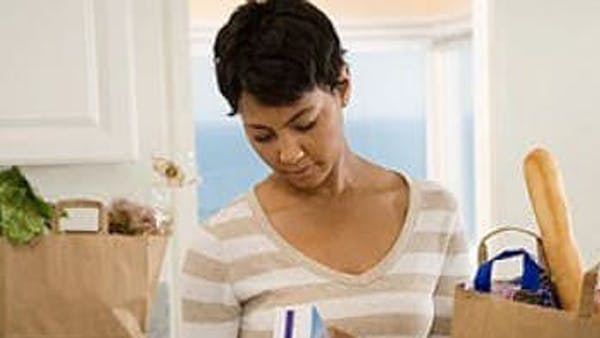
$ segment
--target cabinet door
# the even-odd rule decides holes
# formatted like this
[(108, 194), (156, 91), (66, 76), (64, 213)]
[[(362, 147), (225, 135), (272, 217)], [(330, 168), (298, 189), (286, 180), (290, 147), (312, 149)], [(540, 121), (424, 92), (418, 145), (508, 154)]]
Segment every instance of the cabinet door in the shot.
[(35, 164), (125, 162), (135, 160), (138, 154), (133, 63), (132, 13), (130, 0), (72, 0), (50, 1), (20, 0), (16, 1), (0, 1), (0, 122), (0, 164)]

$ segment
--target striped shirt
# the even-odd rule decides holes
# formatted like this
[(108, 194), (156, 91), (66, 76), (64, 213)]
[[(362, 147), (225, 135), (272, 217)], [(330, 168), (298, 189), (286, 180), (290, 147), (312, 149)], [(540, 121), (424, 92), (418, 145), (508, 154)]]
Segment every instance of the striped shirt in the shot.
[(467, 279), (470, 269), (467, 248), (456, 202), (452, 195), (435, 182), (412, 180), (404, 174), (409, 184), (409, 206), (402, 232), (384, 258), (374, 267), (359, 275), (346, 274), (332, 269), (305, 256), (276, 232), (270, 224), (253, 190), (241, 196), (209, 219), (195, 234), (186, 252), (181, 279), (182, 313), (181, 338), (271, 338), (277, 311), (283, 306), (315, 304), (327, 325), (332, 325), (357, 337), (444, 337), (450, 334), (454, 285)]

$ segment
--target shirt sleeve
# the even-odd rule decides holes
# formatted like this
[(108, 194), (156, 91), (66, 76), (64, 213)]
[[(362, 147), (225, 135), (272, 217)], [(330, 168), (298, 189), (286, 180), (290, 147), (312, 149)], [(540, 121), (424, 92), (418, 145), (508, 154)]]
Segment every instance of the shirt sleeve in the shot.
[(451, 327), (453, 308), (454, 289), (456, 285), (469, 279), (473, 270), (473, 266), (469, 255), (468, 244), (465, 234), (460, 215), (456, 211), (450, 230), (448, 244), (441, 273), (440, 275), (433, 295), (435, 314), (433, 323), (429, 338), (449, 337), (451, 333)]
[(221, 338), (238, 338), (241, 307), (235, 296), (229, 278), (229, 267), (222, 243), (214, 236), (210, 232), (206, 226), (201, 226), (190, 241), (185, 251), (183, 264), (179, 280), (180, 293), (181, 319), (179, 330), (181, 338), (198, 338), (202, 337)]

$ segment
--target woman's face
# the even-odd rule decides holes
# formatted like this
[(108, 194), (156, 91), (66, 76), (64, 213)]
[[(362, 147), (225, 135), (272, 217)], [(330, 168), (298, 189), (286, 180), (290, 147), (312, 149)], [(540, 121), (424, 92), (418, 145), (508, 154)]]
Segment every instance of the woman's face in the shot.
[(240, 110), (245, 132), (250, 143), (257, 153), (276, 175), (295, 188), (303, 190), (312, 190), (320, 186), (332, 172), (346, 146), (341, 113), (343, 104), (346, 100), (347, 84), (341, 89), (336, 89), (333, 93), (317, 87), (292, 104), (279, 107), (275, 107), (262, 104), (255, 97), (243, 91), (240, 101)]

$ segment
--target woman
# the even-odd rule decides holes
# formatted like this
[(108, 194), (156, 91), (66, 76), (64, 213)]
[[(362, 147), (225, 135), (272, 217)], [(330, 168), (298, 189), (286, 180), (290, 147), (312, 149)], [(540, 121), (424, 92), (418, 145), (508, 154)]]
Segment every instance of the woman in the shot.
[(248, 139), (254, 150), (273, 171), (269, 176), (208, 220), (199, 230), (187, 252), (182, 275), (182, 337), (243, 338), (272, 337), (278, 309), (288, 305), (315, 304), (330, 329), (332, 337), (425, 337), (449, 334), (453, 286), (467, 276), (466, 246), (459, 223), (456, 202), (449, 193), (436, 183), (412, 180), (407, 174), (385, 168), (361, 158), (350, 149), (343, 131), (343, 108), (348, 104), (351, 91), (351, 79), (336, 32), (329, 19), (317, 8), (303, 0), (268, 0), (261, 2), (250, 2), (238, 8), (219, 32), (214, 46), (216, 70), (220, 90), (231, 106), (234, 114), (239, 113)]

